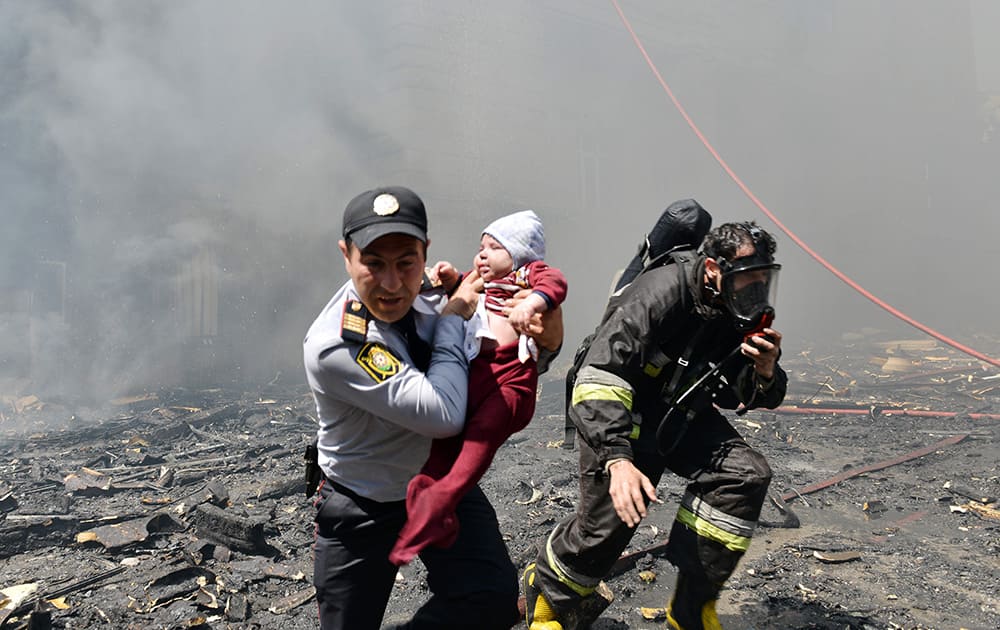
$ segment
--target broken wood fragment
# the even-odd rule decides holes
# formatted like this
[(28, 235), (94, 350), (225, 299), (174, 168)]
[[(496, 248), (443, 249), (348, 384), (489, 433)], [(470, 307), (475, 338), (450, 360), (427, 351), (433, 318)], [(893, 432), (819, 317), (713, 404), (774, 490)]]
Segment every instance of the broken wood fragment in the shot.
[(842, 563), (860, 559), (862, 555), (858, 552), (854, 551), (842, 551), (838, 552), (822, 551), (815, 550), (812, 556), (824, 563)]
[(5, 620), (11, 617), (15, 617), (25, 614), (42, 601), (65, 596), (96, 584), (125, 571), (127, 567), (119, 566), (104, 572), (75, 581), (63, 586), (35, 595), (34, 594), (37, 589), (37, 583), (26, 598), (21, 598), (21, 604), (8, 609), (0, 605), (0, 627), (2, 627)]
[(669, 540), (665, 540), (661, 542), (626, 554), (622, 554), (613, 564), (606, 577), (610, 578), (615, 577), (632, 569), (636, 566), (638, 560), (647, 555), (660, 555), (665, 553)]
[(996, 505), (985, 505), (975, 501), (971, 501), (961, 506), (952, 506), (959, 508), (959, 511), (968, 511), (973, 513), (982, 518), (985, 518), (993, 520), (1000, 520), (1000, 510), (997, 509)]
[(115, 406), (131, 406), (140, 403), (145, 403), (158, 401), (159, 397), (155, 392), (112, 399), (109, 403)]
[(82, 467), (77, 473), (71, 473), (65, 477), (63, 481), (66, 492), (92, 493), (96, 492), (108, 492), (111, 488), (111, 477), (90, 468)]
[(190, 433), (192, 427), (199, 428), (221, 419), (237, 417), (241, 408), (238, 404), (232, 403), (205, 410), (198, 411), (184, 418), (184, 421), (160, 428), (154, 431), (147, 437), (151, 443), (165, 442), (179, 438)]
[(663, 607), (640, 607), (640, 613), (645, 620), (661, 622), (667, 620), (667, 610)]
[(299, 476), (269, 483), (261, 488), (257, 494), (253, 496), (253, 500), (262, 501), (281, 498), (294, 495), (301, 493), (303, 484)]
[(238, 561), (230, 563), (229, 567), (235, 571), (244, 572), (252, 576), (267, 577), (274, 577), (286, 579), (293, 581), (301, 581), (306, 579), (306, 574), (300, 570), (286, 565), (268, 561), (261, 558), (254, 558), (246, 560)]
[(306, 588), (275, 601), (268, 607), (268, 611), (275, 614), (285, 614), (291, 610), (308, 602), (315, 597), (315, 586), (310, 586)]
[(215, 574), (207, 569), (202, 567), (187, 566), (179, 569), (169, 569), (151, 580), (144, 588), (148, 601), (147, 611), (166, 605), (178, 599), (185, 598), (195, 593), (205, 584), (214, 583), (216, 579)]
[(96, 528), (79, 533), (76, 538), (77, 543), (96, 542), (100, 544), (108, 550), (116, 550), (131, 544), (144, 541), (153, 533), (177, 532), (186, 530), (186, 525), (169, 514), (161, 512), (150, 516)]
[(234, 621), (245, 621), (249, 618), (251, 613), (250, 608), (250, 604), (245, 594), (239, 593), (233, 593), (228, 596), (224, 611), (224, 615), (227, 620)]
[(251, 555), (273, 555), (277, 551), (266, 542), (264, 531), (266, 521), (261, 518), (245, 518), (210, 504), (199, 504), (192, 512), (190, 517), (196, 528), (196, 533), (200, 537)]

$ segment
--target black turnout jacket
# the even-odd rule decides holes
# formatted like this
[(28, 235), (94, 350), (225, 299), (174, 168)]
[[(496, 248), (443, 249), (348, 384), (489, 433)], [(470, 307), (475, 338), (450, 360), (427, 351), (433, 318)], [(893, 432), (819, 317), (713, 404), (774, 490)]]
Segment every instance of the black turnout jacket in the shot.
[(709, 370), (735, 351), (737, 355), (726, 361), (718, 379), (712, 379), (684, 402), (683, 410), (690, 410), (695, 418), (689, 430), (697, 431), (697, 414), (718, 413), (715, 406), (730, 410), (741, 406), (774, 408), (782, 402), (787, 388), (787, 374), (777, 364), (770, 383), (757, 376), (751, 361), (736, 349), (743, 339), (724, 312), (702, 300), (704, 258), (689, 250), (675, 255), (672, 263), (648, 270), (610, 299), (604, 315), (576, 369), (568, 415), (581, 436), (598, 455), (602, 463), (619, 458), (632, 459), (632, 449), (642, 435), (649, 439), (679, 396)]

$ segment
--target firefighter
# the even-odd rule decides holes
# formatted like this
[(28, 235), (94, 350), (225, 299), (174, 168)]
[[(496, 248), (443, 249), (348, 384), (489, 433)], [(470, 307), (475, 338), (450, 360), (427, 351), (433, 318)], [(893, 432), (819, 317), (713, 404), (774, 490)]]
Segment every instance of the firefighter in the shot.
[(788, 377), (778, 364), (782, 335), (769, 325), (773, 317), (773, 296), (780, 265), (774, 264), (775, 239), (752, 222), (723, 224), (709, 232), (698, 251), (689, 250), (672, 255), (673, 263), (649, 269), (611, 297), (603, 318), (584, 352), (578, 356), (568, 413), (580, 437), (580, 496), (577, 511), (555, 527), (522, 577), (530, 630), (566, 630), (589, 625), (607, 604), (595, 603), (598, 585), (630, 541), (650, 502), (660, 502), (655, 489), (665, 469), (689, 480), (669, 537), (667, 557), (678, 569), (677, 583), (668, 606), (668, 624), (676, 630), (721, 630), (714, 606), (720, 591), (750, 543), (772, 474), (764, 457), (749, 446), (717, 408), (744, 410), (759, 407), (774, 408), (783, 401)]

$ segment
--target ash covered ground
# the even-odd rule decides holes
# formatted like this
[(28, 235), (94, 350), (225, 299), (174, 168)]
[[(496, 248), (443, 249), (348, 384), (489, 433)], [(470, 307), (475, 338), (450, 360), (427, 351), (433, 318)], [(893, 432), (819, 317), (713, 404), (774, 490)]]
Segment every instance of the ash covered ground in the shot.
[[(33, 398), (27, 391), (6, 399), (0, 428), (0, 628), (264, 628), (301, 629), (317, 627), (311, 584), (312, 507), (301, 492), (302, 448), (312, 428), (313, 405), (305, 388), (290, 384), (241, 393), (222, 389), (152, 391), (98, 410)], [(884, 339), (873, 333), (845, 342), (828, 354), (812, 348), (782, 359), (791, 381), (786, 413), (755, 411), (733, 420), (750, 443), (767, 455), (775, 473), (769, 502), (754, 542), (719, 601), (720, 619), (726, 629), (983, 629), (1000, 627), (1000, 546), (998, 412), (1000, 377), (982, 364), (932, 342)], [(555, 523), (573, 511), (577, 494), (576, 451), (563, 448), (562, 383), (557, 372), (544, 378), (534, 422), (502, 448), (482, 485), (493, 501), (514, 562), (523, 567)], [(640, 526), (617, 572), (606, 581), (616, 597), (594, 629), (666, 628), (661, 609), (669, 600), (675, 571), (660, 555), (684, 484), (668, 474), (658, 490), (663, 501)], [(401, 570), (385, 622), (404, 620), (427, 596), (423, 566), (418, 561)]]

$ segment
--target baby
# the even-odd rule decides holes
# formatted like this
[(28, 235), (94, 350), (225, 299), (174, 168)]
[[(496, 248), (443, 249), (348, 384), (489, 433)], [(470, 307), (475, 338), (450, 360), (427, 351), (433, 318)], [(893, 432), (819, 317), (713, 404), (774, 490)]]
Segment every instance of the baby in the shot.
[[(470, 359), (467, 419), (463, 433), (451, 438), (434, 440), (429, 457), (422, 470), (409, 484), (406, 498), (408, 518), (390, 555), (390, 561), (397, 565), (406, 564), (427, 546), (448, 547), (455, 541), (460, 527), (454, 510), (464, 494), (475, 486), (488, 469), (496, 452), (508, 437), (526, 427), (534, 413), (538, 377), (537, 350), (534, 341), (525, 334), (533, 317), (562, 303), (566, 297), (567, 283), (562, 272), (544, 263), (545, 241), (542, 223), (534, 211), (526, 210), (497, 219), (483, 230), (479, 250), (473, 262), (486, 287), (476, 314), (468, 323), (465, 350)], [(524, 288), (532, 292), (511, 309), (506, 302)]]

